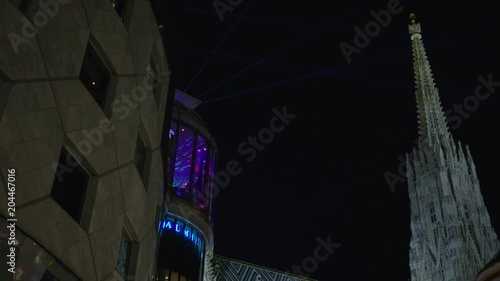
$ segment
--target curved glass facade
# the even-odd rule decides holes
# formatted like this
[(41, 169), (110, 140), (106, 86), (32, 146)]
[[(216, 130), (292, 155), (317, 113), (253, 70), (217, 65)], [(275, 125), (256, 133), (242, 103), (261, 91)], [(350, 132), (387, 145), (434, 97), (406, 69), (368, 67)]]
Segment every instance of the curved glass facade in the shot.
[(193, 111), (198, 103), (196, 99), (182, 92), (176, 90), (172, 113), (169, 121), (170, 125), (165, 132), (163, 140), (168, 142), (163, 144), (162, 151), (166, 158), (165, 173), (165, 200), (163, 216), (158, 225), (159, 242), (156, 274), (157, 280), (188, 281), (214, 280), (213, 270), (211, 261), (213, 250), (213, 212), (212, 191), (217, 153), (217, 148), (215, 142), (202, 118)]
[(174, 108), (170, 130), (170, 159), (167, 183), (169, 190), (169, 194), (184, 199), (189, 202), (196, 208), (210, 215), (211, 205), (211, 195), (213, 183), (215, 161), (216, 157), (216, 148), (211, 136), (205, 128), (204, 122), (193, 112), (191, 112), (179, 105)]

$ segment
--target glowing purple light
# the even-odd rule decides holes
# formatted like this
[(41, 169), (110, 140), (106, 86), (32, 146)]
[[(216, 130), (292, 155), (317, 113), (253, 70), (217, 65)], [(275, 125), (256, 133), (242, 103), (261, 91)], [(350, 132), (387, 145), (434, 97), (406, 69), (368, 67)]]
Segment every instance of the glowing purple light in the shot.
[(208, 149), (204, 148), (202, 149), (205, 151)]

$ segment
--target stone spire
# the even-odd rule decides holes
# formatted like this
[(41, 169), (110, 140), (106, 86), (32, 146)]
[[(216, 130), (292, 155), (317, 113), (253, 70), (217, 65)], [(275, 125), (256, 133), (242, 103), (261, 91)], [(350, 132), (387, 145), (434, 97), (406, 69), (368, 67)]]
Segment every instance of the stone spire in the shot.
[(415, 77), (416, 97), (419, 121), (419, 137), (423, 140), (432, 141), (433, 136), (444, 142), (449, 142), (449, 131), (445, 120), (445, 116), (441, 106), (437, 88), (434, 81), (430, 65), (423, 45), (421, 33), (420, 24), (415, 21), (415, 15), (411, 13), (410, 18), (411, 22), (409, 26), (410, 37), (412, 41), (413, 61)]
[(411, 156), (407, 155), (407, 173), (411, 211), (410, 267), (412, 281), (468, 281), (473, 280), (482, 267), (493, 257), (500, 247), (483, 200), (472, 157), (467, 147), (463, 148), (461, 144), (456, 145), (448, 129), (439, 98), (438, 91), (433, 79), (429, 62), (422, 41), (420, 26), (412, 13), (409, 27), (412, 43), (416, 89), (416, 99), (419, 122), (419, 141)]

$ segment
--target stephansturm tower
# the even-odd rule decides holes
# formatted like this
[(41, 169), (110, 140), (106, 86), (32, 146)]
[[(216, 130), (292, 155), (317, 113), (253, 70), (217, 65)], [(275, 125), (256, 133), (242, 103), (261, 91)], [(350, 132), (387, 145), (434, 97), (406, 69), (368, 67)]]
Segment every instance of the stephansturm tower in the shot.
[(467, 281), (474, 280), (479, 271), (495, 254), (499, 248), (499, 244), (482, 197), (474, 163), (468, 148), (455, 143), (448, 129), (436, 87), (422, 41), (420, 24), (415, 22), (415, 17), (412, 13), (409, 28), (412, 45), (419, 127), (419, 140), (412, 157), (407, 156), (409, 193), (411, 208), (410, 268), (412, 281)]

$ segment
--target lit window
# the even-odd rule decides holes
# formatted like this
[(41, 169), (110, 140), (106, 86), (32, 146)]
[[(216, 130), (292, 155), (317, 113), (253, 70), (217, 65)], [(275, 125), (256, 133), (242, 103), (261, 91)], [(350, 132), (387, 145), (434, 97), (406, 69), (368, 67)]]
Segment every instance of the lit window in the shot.
[(177, 123), (172, 121), (170, 129), (173, 133), (169, 139), (169, 153), (168, 158), (169, 156), (168, 177), (168, 186), (171, 187), (173, 182), (173, 177), (175, 169), (177, 144)]
[(169, 139), (170, 151), (169, 176), (168, 180), (169, 186), (173, 188), (175, 195), (188, 199), (199, 209), (208, 212), (210, 209), (210, 198), (214, 169), (215, 152), (211, 146), (209, 141), (205, 136), (185, 125), (172, 121), (170, 127), (174, 133), (173, 138)]
[(208, 187), (209, 179), (209, 172), (208, 168), (209, 164), (209, 152), (207, 140), (203, 136), (199, 135), (197, 139), (196, 157), (194, 173), (195, 189), (197, 191), (196, 202), (195, 202), (200, 209), (206, 209), (208, 201), (207, 199), (208, 191), (204, 188)]
[(176, 190), (176, 195), (183, 197), (191, 196), (191, 177), (192, 159), (194, 143), (194, 134), (193, 130), (187, 127), (180, 125), (180, 131), (177, 138), (177, 147), (174, 171), (174, 176), (172, 185)]

